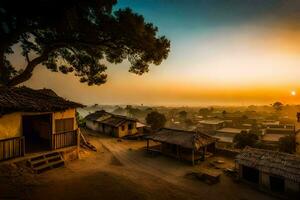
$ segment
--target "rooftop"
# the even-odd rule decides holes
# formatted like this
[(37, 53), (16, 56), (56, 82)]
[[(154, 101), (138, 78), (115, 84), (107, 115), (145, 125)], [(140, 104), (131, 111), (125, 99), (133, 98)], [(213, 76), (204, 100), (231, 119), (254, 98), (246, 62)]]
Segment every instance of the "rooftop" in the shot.
[(156, 133), (147, 137), (147, 138), (155, 141), (178, 145), (185, 148), (199, 150), (201, 147), (206, 146), (213, 143), (217, 141), (217, 139), (203, 133), (198, 132), (194, 131), (189, 131), (176, 129), (162, 128)]
[(216, 125), (222, 123), (224, 123), (224, 120), (216, 119), (205, 119), (207, 120), (202, 120), (198, 122), (202, 124), (207, 124)]
[(244, 129), (232, 128), (221, 128), (223, 129), (218, 129), (217, 132), (220, 133), (227, 133), (236, 134), (241, 133), (243, 130), (248, 131)]
[(255, 168), (266, 173), (268, 173), (281, 176), (294, 181), (300, 183), (300, 157), (294, 154), (289, 154), (275, 151), (246, 147), (236, 158), (237, 163), (243, 165), (250, 167)]
[(126, 116), (111, 114), (113, 113), (109, 113), (103, 110), (100, 110), (86, 116), (85, 119), (88, 120), (98, 122), (104, 124), (106, 124), (112, 126), (117, 127), (128, 121), (132, 121), (136, 122), (139, 121), (133, 118), (130, 118)]
[(58, 96), (55, 92), (50, 89), (46, 89), (36, 90), (28, 88), (29, 87), (0, 87), (0, 116), (3, 115), (15, 112), (47, 112), (60, 111), (65, 110), (71, 108), (83, 107), (84, 105), (70, 101)]

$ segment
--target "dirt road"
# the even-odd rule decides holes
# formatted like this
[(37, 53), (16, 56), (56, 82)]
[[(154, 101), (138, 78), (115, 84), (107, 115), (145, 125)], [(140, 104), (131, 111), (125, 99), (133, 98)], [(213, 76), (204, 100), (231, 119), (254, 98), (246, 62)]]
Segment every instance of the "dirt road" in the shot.
[[(144, 142), (130, 141), (124, 141), (120, 142), (116, 139), (103, 136), (94, 136), (90, 135), (86, 137), (98, 148), (98, 152), (82, 151), (80, 160), (68, 163), (64, 167), (56, 169), (37, 175), (24, 176), (11, 182), (13, 180), (8, 180), (10, 186), (15, 185), (14, 194), (11, 199), (42, 200), (93, 199), (112, 200), (116, 199), (121, 200), (165, 200), (170, 199), (175, 200), (188, 199), (195, 200), (203, 199), (207, 200), (220, 199), (244, 200), (249, 199), (271, 199), (270, 197), (255, 190), (245, 185), (235, 183), (226, 176), (222, 175), (221, 182), (215, 185), (208, 185), (199, 181), (185, 178), (185, 173), (196, 168), (189, 165), (163, 156), (153, 157), (147, 156), (142, 148), (145, 144)], [(2, 194), (0, 189), (0, 200)], [(197, 167), (204, 167), (202, 165)]]

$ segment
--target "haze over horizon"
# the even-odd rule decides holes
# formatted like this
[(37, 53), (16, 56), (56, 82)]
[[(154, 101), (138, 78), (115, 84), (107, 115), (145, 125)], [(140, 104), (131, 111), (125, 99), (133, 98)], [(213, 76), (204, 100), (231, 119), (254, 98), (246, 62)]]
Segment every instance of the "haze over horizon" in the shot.
[[(139, 76), (128, 72), (129, 66), (127, 62), (117, 65), (108, 64), (108, 82), (100, 86), (89, 86), (80, 83), (76, 77), (59, 73), (52, 73), (43, 67), (37, 67), (33, 76), (25, 85), (34, 88), (50, 88), (63, 97), (86, 104), (111, 104), (180, 105), (190, 106), (211, 105), (236, 105), (269, 104), (275, 101), (281, 101), (286, 104), (298, 104), (300, 99), (300, 43), (300, 2), (279, 0), (266, 0), (262, 2), (258, 0), (248, 0), (242, 1), (234, 0), (226, 1), (214, 0), (190, 1), (168, 0), (119, 0), (117, 8), (129, 7), (145, 17), (146, 21), (151, 22), (158, 27), (160, 35), (164, 35), (171, 40), (171, 51), (168, 59), (159, 66), (151, 66), (149, 73)], [(23, 61), (13, 57), (14, 62), (22, 64)], [(292, 91), (297, 93), (292, 95)]]

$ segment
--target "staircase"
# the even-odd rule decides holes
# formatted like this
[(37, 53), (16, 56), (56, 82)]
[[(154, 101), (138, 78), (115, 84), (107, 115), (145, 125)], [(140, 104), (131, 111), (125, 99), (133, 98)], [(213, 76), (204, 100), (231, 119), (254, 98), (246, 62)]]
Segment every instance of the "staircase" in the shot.
[(48, 170), (59, 167), (64, 166), (64, 161), (61, 156), (60, 153), (56, 152), (49, 152), (51, 153), (47, 153), (30, 158), (27, 162), (28, 164), (35, 173), (40, 173), (45, 171)]

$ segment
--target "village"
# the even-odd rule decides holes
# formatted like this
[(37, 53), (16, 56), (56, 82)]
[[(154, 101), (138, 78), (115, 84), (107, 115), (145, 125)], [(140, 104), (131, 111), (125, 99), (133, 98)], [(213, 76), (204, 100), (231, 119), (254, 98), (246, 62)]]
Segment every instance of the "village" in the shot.
[[(160, 190), (165, 189), (169, 192), (157, 196), (156, 199), (163, 199), (167, 198), (184, 199), (184, 193), (191, 192), (190, 199), (197, 199), (208, 193), (211, 199), (217, 198), (212, 194), (221, 192), (230, 199), (279, 198), (298, 198), (299, 192), (299, 146), (296, 114), (294, 123), (283, 123), (276, 110), (271, 112), (278, 117), (278, 121), (267, 118), (257, 120), (243, 116), (234, 118), (230, 113), (214, 115), (212, 111), (204, 116), (199, 115), (203, 109), (194, 116), (197, 122), (189, 127), (178, 127), (182, 120), (182, 111), (178, 110), (177, 114), (172, 111), (173, 117), (158, 125), (150, 116), (154, 113), (159, 113), (156, 108), (151, 109), (145, 108), (148, 113), (145, 120), (138, 119), (132, 112), (122, 115), (104, 111), (102, 106), (97, 105), (90, 107), (63, 99), (50, 89), (35, 90), (25, 87), (2, 89), (0, 97), (1, 106), (0, 131), (5, 134), (1, 135), (0, 146), (1, 198), (20, 198), (19, 194), (26, 199), (40, 199), (44, 192), (51, 193), (51, 187), (44, 191), (44, 185), (49, 185), (52, 181), (73, 186), (71, 181), (82, 173), (114, 173), (108, 175), (107, 179), (112, 178), (116, 175), (128, 180), (122, 180), (127, 183), (133, 177), (145, 192), (143, 199), (151, 199), (152, 192), (159, 188), (142, 188), (157, 181), (162, 181), (164, 185)], [(90, 198), (101, 192), (109, 198), (116, 198), (118, 194), (110, 194), (102, 190), (83, 197), (79, 192), (83, 190), (78, 187), (78, 192), (71, 191), (70, 194), (62, 193), (75, 199)], [(105, 184), (107, 180), (98, 180), (96, 174), (92, 181), (87, 183), (85, 190), (92, 190), (98, 188), (98, 184)], [(254, 142), (246, 139), (239, 141), (237, 135), (249, 137), (252, 133), (256, 137)], [(135, 110), (134, 106), (126, 106), (122, 111)], [(292, 143), (284, 142), (282, 138), (293, 138)], [(130, 192), (130, 188), (119, 187), (122, 192)], [(85, 117), (81, 116), (78, 112), (85, 113)], [(60, 176), (70, 183), (60, 180)], [(294, 149), (289, 148), (294, 142)], [(133, 198), (131, 193), (127, 199)], [(119, 113), (121, 107), (117, 107)], [(282, 118), (287, 121), (287, 117)]]
[(212, 1), (186, 0), (30, 0), (0, 0), (0, 200), (216, 200), (295, 200), (300, 200), (300, 86), (299, 82), (300, 50), (300, 1), (271, 0), (265, 1), (216, 0)]

